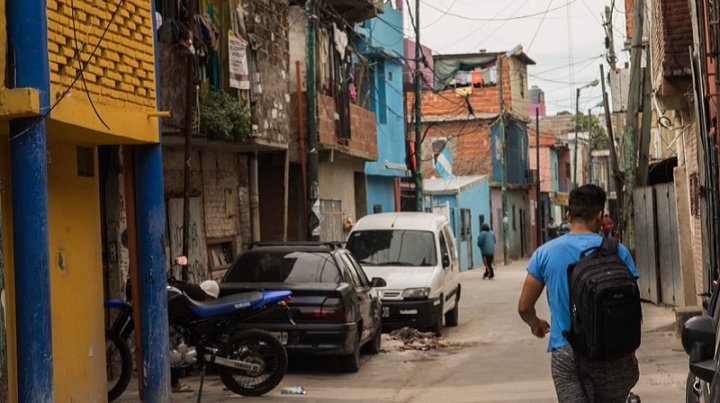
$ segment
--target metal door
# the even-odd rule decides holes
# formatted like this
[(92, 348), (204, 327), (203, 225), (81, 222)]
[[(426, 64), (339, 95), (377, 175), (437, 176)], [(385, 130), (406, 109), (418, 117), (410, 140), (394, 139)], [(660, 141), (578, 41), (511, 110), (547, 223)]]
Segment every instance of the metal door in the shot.
[(660, 294), (658, 286), (658, 275), (657, 252), (655, 220), (655, 194), (654, 189), (650, 187), (636, 189), (634, 194), (636, 241), (636, 266), (640, 277), (638, 283), (642, 299), (655, 303), (660, 302)]

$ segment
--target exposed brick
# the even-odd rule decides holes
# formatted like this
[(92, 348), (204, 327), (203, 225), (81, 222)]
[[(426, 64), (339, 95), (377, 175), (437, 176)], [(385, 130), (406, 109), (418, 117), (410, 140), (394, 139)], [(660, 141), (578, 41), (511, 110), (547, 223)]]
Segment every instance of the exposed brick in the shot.
[[(110, 21), (111, 13), (115, 11), (115, 5), (91, 0), (74, 0), (76, 32), (89, 32), (86, 45), (81, 54), (80, 60), (88, 65), (85, 71), (92, 75), (86, 77), (101, 84), (90, 86), (89, 91), (95, 95), (97, 103), (123, 107), (134, 105), (140, 107), (155, 107), (154, 91), (145, 90), (145, 96), (136, 95), (136, 86), (140, 85), (140, 80), (154, 83), (155, 72), (152, 28), (150, 19), (151, 9), (150, 2), (139, 0), (128, 0), (122, 4), (116, 19), (109, 26), (108, 33), (102, 42), (99, 40), (104, 28)], [(50, 52), (50, 61), (60, 68), (51, 69), (51, 84), (60, 85), (63, 81), (63, 75), (72, 75), (74, 66), (62, 69), (74, 55), (75, 46), (67, 46), (74, 43), (73, 12), (70, 6), (56, 0), (48, 0), (47, 5), (48, 33), (48, 45)], [(97, 43), (101, 43), (97, 53), (90, 59), (90, 53)], [(112, 91), (104, 91), (102, 86), (108, 86)], [(84, 33), (78, 40), (85, 42)], [(106, 95), (113, 98), (103, 99)], [(123, 72), (119, 67), (124, 65)], [(148, 100), (143, 97), (153, 97)]]

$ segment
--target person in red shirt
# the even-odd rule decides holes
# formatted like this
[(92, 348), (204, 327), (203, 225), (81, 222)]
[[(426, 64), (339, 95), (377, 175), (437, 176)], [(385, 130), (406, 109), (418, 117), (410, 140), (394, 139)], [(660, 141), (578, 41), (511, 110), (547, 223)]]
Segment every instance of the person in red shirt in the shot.
[(605, 214), (602, 223), (602, 229), (605, 237), (612, 237), (614, 226), (614, 222), (611, 217), (607, 214)]

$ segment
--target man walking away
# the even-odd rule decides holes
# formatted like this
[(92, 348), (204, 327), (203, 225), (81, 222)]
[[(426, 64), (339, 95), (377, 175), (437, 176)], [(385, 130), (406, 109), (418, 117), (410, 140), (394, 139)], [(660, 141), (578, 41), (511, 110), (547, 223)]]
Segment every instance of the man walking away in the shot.
[(478, 239), (477, 244), (481, 251), (485, 265), (485, 272), (483, 276), (483, 280), (487, 278), (492, 279), (494, 278), (494, 270), (493, 265), (496, 239), (494, 233), (490, 230), (490, 226), (486, 223), (484, 223)]
[[(598, 233), (601, 229), (606, 193), (596, 185), (585, 185), (571, 191), (567, 216), (572, 225), (569, 233), (542, 246), (533, 254), (528, 266), (528, 271), (518, 305), (519, 314), (536, 337), (543, 338), (549, 333), (548, 351), (552, 354), (551, 371), (559, 402), (589, 402), (618, 403), (625, 402), (632, 388), (639, 379), (639, 369), (634, 353), (628, 353), (619, 357), (600, 361), (587, 359), (580, 354), (576, 354), (564, 336), (571, 330), (570, 299), (568, 276), (568, 266), (576, 262), (583, 251), (601, 246), (603, 239)], [(546, 286), (551, 324), (536, 315), (535, 305)], [(623, 245), (617, 245), (617, 256), (635, 278), (639, 277), (630, 254)]]

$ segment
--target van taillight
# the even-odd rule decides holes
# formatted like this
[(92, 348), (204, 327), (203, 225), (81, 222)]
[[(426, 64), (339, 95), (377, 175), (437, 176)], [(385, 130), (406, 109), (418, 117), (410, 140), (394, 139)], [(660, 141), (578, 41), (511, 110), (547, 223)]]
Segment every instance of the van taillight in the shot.
[(315, 318), (330, 319), (340, 319), (345, 317), (345, 310), (341, 300), (338, 298), (327, 298), (323, 303), (321, 308), (315, 310), (314, 314)]

